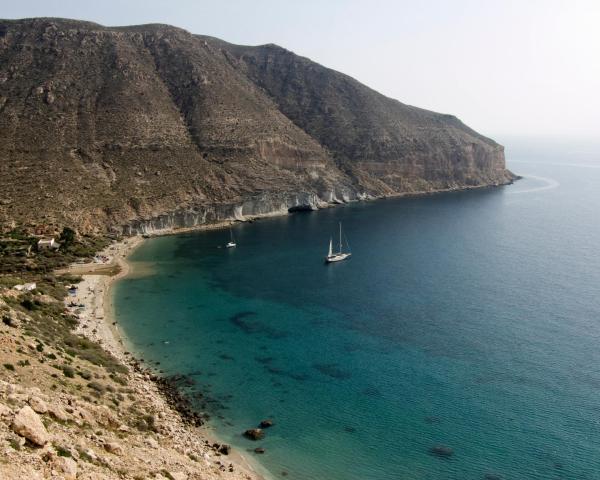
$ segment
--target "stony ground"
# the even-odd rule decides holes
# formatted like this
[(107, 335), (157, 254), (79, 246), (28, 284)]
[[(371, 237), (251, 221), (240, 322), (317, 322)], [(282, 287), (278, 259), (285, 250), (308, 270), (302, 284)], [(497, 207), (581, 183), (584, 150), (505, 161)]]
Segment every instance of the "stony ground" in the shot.
[(28, 324), (36, 320), (14, 306), (18, 300), (13, 291), (0, 291), (0, 437), (0, 478), (5, 479), (205, 479), (255, 479), (242, 462), (218, 451), (222, 447), (211, 444), (207, 439), (207, 431), (185, 424), (180, 416), (168, 406), (156, 387), (144, 373), (135, 372), (128, 368), (116, 371), (74, 355), (67, 345), (53, 345), (30, 334)]

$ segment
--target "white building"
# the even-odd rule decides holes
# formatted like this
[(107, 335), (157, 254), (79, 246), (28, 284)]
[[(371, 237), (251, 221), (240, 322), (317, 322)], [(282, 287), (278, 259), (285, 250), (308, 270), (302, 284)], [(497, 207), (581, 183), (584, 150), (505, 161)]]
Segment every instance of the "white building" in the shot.
[(41, 239), (39, 240), (37, 245), (39, 250), (46, 249), (52, 249), (56, 250), (60, 247), (60, 243), (56, 242), (54, 238), (50, 239)]

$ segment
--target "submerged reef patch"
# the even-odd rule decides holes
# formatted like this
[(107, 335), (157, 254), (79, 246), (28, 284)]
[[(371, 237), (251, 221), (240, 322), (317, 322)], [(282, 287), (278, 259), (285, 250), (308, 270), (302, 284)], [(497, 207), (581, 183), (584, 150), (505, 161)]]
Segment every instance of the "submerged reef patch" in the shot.
[(339, 379), (347, 379), (352, 376), (350, 372), (341, 369), (337, 364), (333, 363), (325, 364), (321, 364), (317, 363), (312, 366), (321, 373), (332, 378)]
[(259, 320), (249, 320), (248, 317), (253, 317), (257, 315), (257, 312), (249, 311), (243, 311), (235, 314), (229, 318), (230, 322), (247, 334), (262, 334), (271, 339), (280, 339), (288, 336), (287, 332), (274, 328)]

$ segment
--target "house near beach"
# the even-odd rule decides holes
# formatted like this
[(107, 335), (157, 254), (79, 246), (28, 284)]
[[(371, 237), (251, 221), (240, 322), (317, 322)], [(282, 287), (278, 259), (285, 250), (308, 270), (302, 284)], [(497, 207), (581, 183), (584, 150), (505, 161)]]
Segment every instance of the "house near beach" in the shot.
[(52, 239), (40, 239), (37, 244), (39, 250), (49, 249), (53, 249), (56, 250), (60, 248), (60, 243), (56, 242), (54, 238), (50, 238)]

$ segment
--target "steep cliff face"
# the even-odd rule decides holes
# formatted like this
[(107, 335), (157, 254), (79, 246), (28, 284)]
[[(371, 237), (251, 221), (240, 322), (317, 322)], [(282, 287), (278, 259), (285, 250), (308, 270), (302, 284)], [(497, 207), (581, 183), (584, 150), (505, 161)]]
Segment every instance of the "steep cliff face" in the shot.
[(267, 92), (286, 116), (332, 152), (339, 166), (352, 175), (357, 184), (365, 187), (374, 194), (417, 191), (505, 183), (513, 176), (506, 171), (502, 146), (467, 127), (454, 116), (440, 114), (409, 106), (384, 96), (343, 74), (324, 67), (275, 45), (252, 47), (232, 45), (217, 39), (202, 37), (222, 50), (231, 63)]
[(504, 183), (512, 178), (504, 167), (502, 147), (466, 128), (457, 119), (409, 107), (380, 95), (357, 82), (275, 46), (240, 47), (164, 25), (113, 28), (85, 22), (57, 19), (31, 19), (14, 21), (0, 20), (0, 222), (5, 229), (17, 224), (57, 227), (67, 224), (89, 232), (124, 226), (126, 231), (144, 231), (161, 225), (186, 226), (201, 222), (268, 214), (293, 209), (318, 208), (326, 203), (407, 192)]

